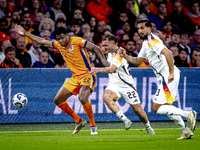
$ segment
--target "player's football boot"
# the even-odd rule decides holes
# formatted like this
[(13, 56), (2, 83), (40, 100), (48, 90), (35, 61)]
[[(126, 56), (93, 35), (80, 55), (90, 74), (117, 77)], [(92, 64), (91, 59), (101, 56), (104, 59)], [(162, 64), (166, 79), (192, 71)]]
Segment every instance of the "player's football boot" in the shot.
[(97, 127), (93, 126), (91, 128), (91, 135), (95, 135), (98, 134), (97, 129)]
[(131, 127), (132, 123), (129, 119), (127, 119), (124, 121), (125, 125), (125, 129), (127, 130)]
[(154, 130), (150, 127), (152, 126), (147, 126), (149, 127), (146, 127), (147, 134), (155, 134)]
[(177, 140), (189, 139), (193, 139), (194, 138), (194, 134), (190, 131), (188, 131), (188, 132), (184, 134), (184, 132), (179, 139), (178, 137)]
[(76, 134), (85, 126), (87, 122), (86, 121), (82, 119), (82, 121), (78, 124), (76, 125), (75, 129), (72, 134)]
[(194, 131), (196, 126), (196, 120), (197, 112), (195, 111), (190, 111), (188, 115), (187, 121), (189, 122), (191, 126), (191, 130)]

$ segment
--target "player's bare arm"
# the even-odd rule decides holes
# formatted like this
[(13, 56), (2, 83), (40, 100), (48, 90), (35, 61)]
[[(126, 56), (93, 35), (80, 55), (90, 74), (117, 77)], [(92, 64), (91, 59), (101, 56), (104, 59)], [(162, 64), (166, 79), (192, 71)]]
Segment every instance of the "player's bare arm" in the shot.
[(138, 66), (141, 64), (142, 64), (142, 62), (146, 59), (139, 57), (132, 57), (126, 54), (126, 50), (124, 48), (120, 47), (120, 51), (119, 52), (120, 56), (124, 57), (126, 60), (135, 65)]
[(109, 67), (101, 68), (97, 68), (93, 67), (91, 70), (91, 73), (94, 74), (99, 73), (97, 72), (102, 73), (115, 73), (117, 69), (117, 67), (113, 64)]
[(161, 54), (165, 55), (167, 63), (168, 63), (169, 69), (169, 74), (170, 72), (168, 79), (168, 83), (172, 82), (174, 79), (174, 62), (172, 52), (166, 48), (163, 48), (161, 52)]
[(110, 65), (106, 60), (104, 55), (100, 48), (100, 47), (97, 46), (97, 45), (90, 43), (92, 42), (87, 42), (86, 48), (92, 50), (96, 51), (95, 52), (98, 56), (105, 67), (109, 67)]
[(16, 25), (15, 27), (15, 31), (19, 33), (21, 35), (29, 37), (30, 39), (35, 41), (36, 42), (45, 46), (46, 47), (48, 47), (53, 48), (52, 43), (52, 41), (49, 41), (42, 38), (34, 35), (30, 33), (27, 32), (24, 28), (19, 25)]

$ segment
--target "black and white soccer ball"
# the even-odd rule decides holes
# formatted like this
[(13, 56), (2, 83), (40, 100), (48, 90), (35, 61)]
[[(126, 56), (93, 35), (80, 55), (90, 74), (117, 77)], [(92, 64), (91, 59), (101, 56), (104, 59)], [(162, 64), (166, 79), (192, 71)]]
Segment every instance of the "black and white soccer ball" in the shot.
[(18, 108), (22, 108), (26, 106), (28, 101), (28, 100), (25, 94), (21, 93), (18, 93), (14, 95), (12, 99), (12, 102), (14, 106)]

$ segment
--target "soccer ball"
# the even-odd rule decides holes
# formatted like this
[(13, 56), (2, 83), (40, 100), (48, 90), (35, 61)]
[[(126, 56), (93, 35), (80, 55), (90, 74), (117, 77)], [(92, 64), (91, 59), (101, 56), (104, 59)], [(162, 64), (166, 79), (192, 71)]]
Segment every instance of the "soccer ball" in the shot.
[(12, 99), (12, 102), (14, 106), (18, 108), (22, 108), (25, 107), (28, 101), (28, 100), (25, 94), (21, 93), (18, 93), (14, 95)]

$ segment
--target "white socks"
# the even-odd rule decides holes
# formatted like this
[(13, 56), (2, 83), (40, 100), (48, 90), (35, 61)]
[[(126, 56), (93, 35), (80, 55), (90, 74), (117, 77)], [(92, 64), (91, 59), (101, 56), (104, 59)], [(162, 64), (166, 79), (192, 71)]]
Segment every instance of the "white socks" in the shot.
[(187, 118), (188, 116), (188, 112), (187, 111), (183, 111), (183, 110), (171, 105), (164, 105), (160, 106), (156, 113), (159, 114), (164, 114), (169, 116), (173, 115), (177, 116), (181, 116)]
[(146, 124), (145, 122), (144, 124), (146, 128), (151, 127), (150, 122), (149, 124), (149, 120)]
[(170, 115), (169, 118), (175, 122), (175, 124), (177, 124), (183, 132), (184, 134), (190, 131), (188, 128), (189, 127), (186, 127), (184, 122), (181, 117), (181, 116)]
[(116, 113), (117, 117), (119, 117), (122, 121), (126, 121), (124, 120), (129, 119), (123, 114), (124, 113), (120, 111)]

